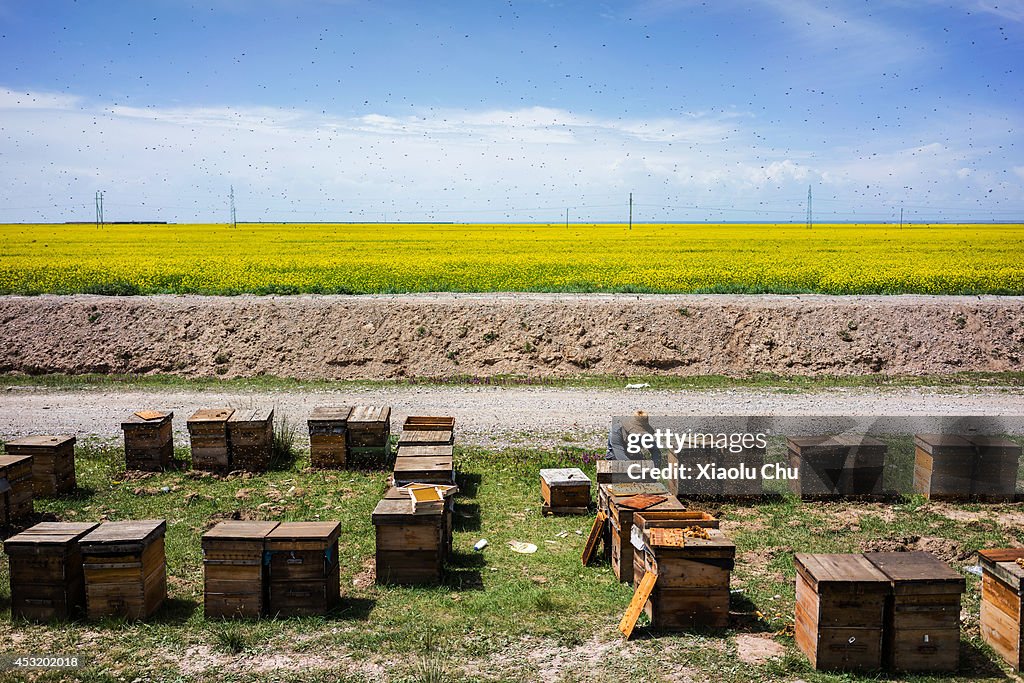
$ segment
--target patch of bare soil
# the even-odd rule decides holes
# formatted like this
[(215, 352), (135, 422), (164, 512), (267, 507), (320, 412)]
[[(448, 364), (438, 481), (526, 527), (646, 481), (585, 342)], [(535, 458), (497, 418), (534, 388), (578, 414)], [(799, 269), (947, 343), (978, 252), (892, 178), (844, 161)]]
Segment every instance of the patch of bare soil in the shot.
[(758, 634), (741, 634), (736, 636), (737, 655), (740, 660), (749, 664), (760, 664), (770, 659), (784, 656), (786, 652), (786, 647), (769, 636)]
[(953, 540), (939, 537), (924, 537), (912, 535), (901, 537), (865, 540), (861, 545), (862, 552), (892, 552), (923, 551), (931, 553), (945, 562), (960, 561), (966, 560), (974, 553), (962, 550), (959, 543)]
[(937, 374), (961, 371), (1019, 371), (1024, 355), (1024, 297), (643, 295), (495, 294), (435, 294), (382, 296), (207, 297), (197, 296), (109, 297), (93, 296), (0, 296), (0, 319), (6, 334), (0, 349), (0, 372), (51, 373), (155, 373), (227, 378), (271, 375), (300, 378), (361, 379), (503, 375), (559, 376), (586, 374), (671, 375), (778, 373), (784, 375)]

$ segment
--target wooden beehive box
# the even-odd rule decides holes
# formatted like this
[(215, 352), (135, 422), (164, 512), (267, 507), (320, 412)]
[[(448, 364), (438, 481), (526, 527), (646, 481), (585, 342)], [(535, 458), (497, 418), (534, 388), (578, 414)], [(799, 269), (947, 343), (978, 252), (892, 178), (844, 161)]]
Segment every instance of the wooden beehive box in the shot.
[(982, 569), (982, 578), (980, 616), (980, 629), (982, 637), (999, 655), (1017, 671), (1024, 669), (1024, 609), (1022, 583), (1024, 567), (1016, 563), (1018, 559), (1024, 559), (1024, 549), (988, 549), (979, 551), (979, 564)]
[(11, 598), (11, 617), (36, 621), (69, 620), (85, 607), (85, 590), (79, 539), (97, 527), (97, 523), (75, 523), (45, 522), (34, 526), (4, 541), (4, 550), (9, 558), (9, 567)]
[(453, 448), (449, 445), (430, 445), (426, 446), (401, 446), (398, 450), (393, 472), (392, 483), (397, 486), (414, 483), (454, 484)]
[(283, 522), (265, 537), (265, 547), (268, 557), (268, 613), (277, 616), (306, 616), (327, 614), (340, 600), (340, 570), (338, 554), (338, 540), (340, 533), (340, 522)]
[(454, 417), (446, 416), (408, 416), (403, 424), (403, 431), (441, 431), (454, 432), (455, 422)]
[(789, 480), (790, 491), (806, 499), (826, 499), (848, 497), (873, 498), (883, 495), (884, 463), (887, 451), (886, 444), (870, 437), (855, 435), (788, 437), (789, 466), (799, 471), (799, 478)]
[(441, 583), (447, 544), (445, 515), (442, 511), (426, 514), (416, 514), (411, 499), (406, 495), (391, 494), (379, 501), (372, 514), (376, 540), (375, 564), (376, 568), (376, 583), (381, 584), (432, 585)]
[[(656, 523), (644, 523), (641, 534), (634, 544), (634, 577), (637, 585), (648, 570), (658, 575), (645, 608), (653, 628), (668, 630), (688, 629), (693, 627), (724, 628), (729, 624), (730, 574), (734, 566), (736, 545), (718, 529), (704, 525), (718, 522), (705, 513), (691, 513), (702, 517), (698, 519), (669, 521), (664, 519)], [(700, 526), (709, 538), (686, 537), (687, 526)]]
[[(653, 460), (625, 460), (604, 459), (596, 461), (596, 480), (598, 485), (603, 484), (639, 482), (651, 482), (656, 481), (650, 473), (655, 466)], [(638, 465), (632, 471), (640, 475), (636, 478), (628, 476), (632, 465)]]
[(966, 589), (966, 579), (933, 555), (926, 552), (865, 552), (865, 557), (891, 581), (891, 591), (887, 601), (885, 629), (883, 644), (883, 660), (889, 668), (899, 671), (922, 672), (956, 671), (959, 661), (961, 595)]
[(390, 457), (390, 421), (391, 411), (390, 407), (374, 406), (355, 406), (348, 417), (348, 440), (349, 458), (360, 462), (383, 463)]
[(7, 455), (16, 456), (32, 455), (32, 485), (34, 497), (52, 496), (71, 491), (76, 487), (74, 446), (77, 440), (72, 436), (46, 436), (23, 437), (6, 443), (5, 448)]
[(399, 437), (398, 444), (398, 448), (417, 446), (442, 445), (451, 445), (454, 443), (453, 432), (449, 430), (435, 429), (404, 429)]
[(146, 419), (134, 413), (120, 424), (124, 433), (126, 466), (130, 470), (162, 471), (171, 464), (173, 457), (173, 437), (172, 426), (173, 412), (153, 411), (139, 411), (152, 419)]
[(255, 472), (263, 472), (269, 470), (273, 453), (274, 433), (274, 409), (253, 408), (236, 410), (227, 421), (227, 425), (231, 456), (231, 469)]
[[(665, 483), (672, 495), (683, 498), (710, 500), (757, 498), (763, 494), (763, 483), (760, 476), (760, 470), (764, 464), (766, 448), (747, 448), (735, 454), (727, 448), (708, 447), (701, 440), (691, 439), (684, 442), (680, 450), (666, 450), (666, 461), (670, 467), (684, 467), (690, 478), (684, 482), (677, 477), (668, 478)], [(744, 469), (757, 474), (755, 478), (700, 478), (699, 467), (713, 462), (716, 467)]]
[(157, 611), (166, 597), (166, 568), (164, 539), (167, 523), (163, 520), (105, 522), (79, 540), (82, 557), (86, 591), (87, 614), (89, 618), (120, 617), (136, 620), (147, 618)]
[(33, 496), (33, 455), (6, 455), (0, 457), (0, 514), (0, 524), (12, 524), (32, 515), (34, 511)]
[(345, 467), (347, 463), (347, 421), (352, 408), (348, 406), (317, 406), (307, 421), (309, 431), (311, 451), (311, 465), (315, 468), (328, 469)]
[(890, 592), (890, 580), (861, 554), (798, 554), (793, 559), (797, 571), (796, 586), (795, 637), (797, 645), (808, 657), (813, 667), (820, 670), (873, 671), (881, 668), (883, 633), (887, 598)]
[(250, 521), (225, 521), (217, 524), (203, 535), (202, 540), (204, 575), (204, 613), (206, 618), (257, 618), (265, 613), (266, 570), (263, 562), (266, 536), (278, 526), (278, 522)]
[[(613, 573), (620, 582), (633, 583), (633, 547), (631, 540), (634, 513), (645, 511), (653, 512), (674, 511), (684, 511), (684, 507), (676, 498), (671, 495), (663, 484), (622, 484), (620, 485), (608, 485), (610, 496), (608, 503), (609, 509), (608, 522), (610, 530), (610, 557)], [(664, 499), (643, 508), (630, 507), (637, 496), (652, 496)]]
[[(456, 486), (445, 499), (443, 510), (442, 529), (442, 561), (446, 560), (452, 554), (453, 540), (453, 532), (455, 497), (458, 491)], [(383, 499), (410, 501), (410, 496), (407, 488), (395, 486), (390, 486), (384, 495)], [(424, 513), (413, 511), (418, 517)]]
[(1014, 442), (999, 438), (942, 434), (917, 434), (915, 440), (914, 491), (929, 498), (940, 500), (965, 500), (974, 499), (992, 502), (1013, 501), (1015, 497), (1016, 480), (1021, 448)]
[(630, 542), (633, 547), (633, 571), (634, 583), (643, 576), (648, 567), (647, 559), (644, 552), (645, 543), (644, 538), (654, 528), (665, 528), (686, 529), (693, 526), (709, 529), (717, 529), (721, 526), (719, 520), (709, 513), (702, 511), (672, 510), (668, 511), (648, 511), (633, 513), (633, 525), (630, 535)]
[(578, 468), (540, 469), (540, 481), (542, 501), (542, 514), (588, 514), (591, 501), (591, 480)]
[(192, 469), (225, 472), (231, 469), (227, 422), (234, 412), (231, 408), (199, 409), (187, 419), (187, 426), (190, 438)]

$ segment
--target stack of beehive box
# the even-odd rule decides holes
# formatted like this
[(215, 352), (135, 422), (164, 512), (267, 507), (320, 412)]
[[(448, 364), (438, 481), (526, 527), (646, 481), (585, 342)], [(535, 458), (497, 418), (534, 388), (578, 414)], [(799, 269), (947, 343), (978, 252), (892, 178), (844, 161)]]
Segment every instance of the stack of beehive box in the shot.
[(617, 484), (635, 482), (649, 482), (654, 481), (650, 471), (656, 466), (652, 460), (629, 460), (601, 459), (596, 462), (596, 480), (599, 487), (603, 484)]
[(10, 456), (32, 456), (32, 482), (33, 492), (36, 497), (53, 496), (72, 491), (76, 487), (74, 446), (77, 440), (72, 436), (28, 436), (5, 443), (6, 454)]
[(79, 540), (85, 580), (87, 609), (89, 618), (118, 617), (137, 620), (147, 618), (159, 609), (166, 597), (166, 565), (164, 539), (167, 524), (164, 520), (105, 522)]
[(646, 511), (653, 512), (684, 511), (685, 507), (660, 483), (608, 484), (602, 493), (607, 497), (598, 504), (607, 510), (607, 524), (606, 545), (614, 574), (622, 583), (633, 583), (633, 553), (634, 547), (631, 543), (634, 513)]
[(192, 469), (225, 472), (232, 469), (228, 436), (228, 420), (235, 411), (231, 408), (199, 409), (187, 419), (187, 426), (190, 437)]
[(411, 416), (406, 419), (399, 439), (392, 480), (393, 485), (401, 486), (411, 483), (431, 483), (447, 485), (454, 485), (453, 445), (454, 441), (454, 417)]
[(272, 458), (274, 439), (274, 409), (252, 408), (235, 410), (227, 421), (228, 440), (230, 445), (230, 469), (256, 472), (263, 472), (269, 470)]
[(327, 469), (347, 467), (347, 419), (352, 410), (351, 406), (317, 406), (307, 420), (311, 451), (311, 465), (315, 468)]
[(340, 568), (338, 552), (338, 540), (340, 533), (340, 522), (283, 522), (264, 537), (267, 569), (267, 610), (271, 616), (299, 616), (324, 615), (340, 601)]
[(29, 517), (34, 512), (33, 495), (33, 476), (32, 463), (33, 457), (29, 455), (9, 455), (0, 457), (0, 524), (8, 525)]
[(1024, 668), (1024, 585), (1024, 565), (1024, 548), (980, 550), (978, 554), (982, 573), (980, 617), (980, 628), (983, 639), (1008, 663), (1018, 672)]
[(265, 542), (266, 536), (278, 526), (278, 522), (250, 521), (225, 521), (218, 524), (204, 534), (202, 540), (204, 575), (204, 613), (207, 618), (256, 618), (265, 614), (266, 568), (264, 564)]
[(915, 438), (915, 458), (914, 491), (929, 498), (944, 500), (964, 500), (973, 499), (992, 502), (1014, 501), (1017, 475), (1022, 447), (1012, 441), (998, 437), (940, 434), (917, 434)]
[(74, 618), (85, 606), (85, 590), (82, 560), (79, 544), (80, 539), (97, 527), (97, 523), (74, 523), (46, 522), (36, 525), (4, 541), (4, 549), (9, 558), (9, 569), (12, 618), (22, 618), (35, 621), (67, 620)]
[(664, 512), (639, 512), (633, 515), (631, 542), (633, 550), (633, 579), (638, 587), (645, 574), (650, 572), (656, 575), (655, 583), (645, 606), (652, 628), (667, 630), (689, 629), (695, 627), (723, 628), (728, 625), (730, 590), (730, 575), (734, 566), (736, 545), (718, 529), (718, 520), (706, 512), (668, 511)]
[(138, 411), (128, 417), (121, 425), (124, 434), (126, 466), (129, 470), (161, 471), (167, 468), (171, 463), (174, 455), (172, 426), (173, 412), (153, 411)]
[(857, 435), (836, 435), (832, 436), (794, 437), (787, 439), (790, 467), (798, 470), (799, 476), (789, 481), (790, 491), (805, 499), (827, 499), (849, 497), (871, 498), (883, 495), (884, 463), (887, 451), (886, 444), (870, 437)]
[(357, 465), (382, 465), (390, 460), (390, 422), (391, 408), (384, 406), (354, 406), (347, 417), (347, 435), (348, 459)]
[(965, 589), (965, 579), (931, 554), (920, 552), (899, 552), (838, 555), (796, 554), (796, 641), (816, 669), (871, 671), (885, 667), (902, 671), (952, 671), (957, 668), (959, 655), (959, 627), (961, 595)]

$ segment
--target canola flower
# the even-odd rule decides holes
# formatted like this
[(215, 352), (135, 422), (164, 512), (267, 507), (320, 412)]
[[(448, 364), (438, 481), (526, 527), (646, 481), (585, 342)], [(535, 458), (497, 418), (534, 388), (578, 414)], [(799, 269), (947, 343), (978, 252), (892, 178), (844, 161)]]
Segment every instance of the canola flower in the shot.
[(874, 294), (1024, 294), (1024, 224), (892, 225), (819, 224), (810, 229), (801, 224), (637, 224), (631, 230), (623, 224), (521, 225), (441, 224), (239, 224), (236, 229), (222, 224), (136, 225), (0, 225), (0, 293), (201, 294), (463, 292), (509, 291), (586, 292), (693, 292)]

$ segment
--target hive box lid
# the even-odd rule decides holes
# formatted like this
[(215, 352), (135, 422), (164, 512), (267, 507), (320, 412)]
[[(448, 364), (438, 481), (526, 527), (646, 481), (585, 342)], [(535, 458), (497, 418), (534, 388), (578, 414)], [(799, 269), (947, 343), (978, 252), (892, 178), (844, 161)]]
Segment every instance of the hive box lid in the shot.
[(886, 444), (881, 441), (865, 435), (840, 434), (840, 435), (801, 436), (787, 437), (787, 447), (799, 454), (806, 450), (812, 452), (816, 451), (845, 450), (852, 448), (865, 449), (887, 449)]
[(366, 423), (372, 424), (387, 422), (390, 418), (391, 412), (391, 408), (386, 406), (354, 406), (348, 416), (348, 422), (361, 424)]
[(578, 468), (554, 468), (550, 469), (540, 469), (540, 476), (549, 487), (554, 488), (559, 487), (578, 486), (584, 484), (589, 486), (591, 482), (584, 472)]
[(431, 443), (446, 444), (452, 442), (452, 431), (445, 429), (425, 429), (421, 427), (417, 427), (412, 429), (404, 429), (399, 438), (399, 443), (413, 443), (417, 442), (431, 444)]
[(433, 445), (417, 445), (413, 446), (407, 445), (400, 446), (397, 450), (396, 457), (452, 457), (454, 450), (452, 445), (444, 444), (435, 444)]
[(317, 406), (313, 410), (307, 422), (312, 424), (321, 423), (327, 423), (346, 422), (352, 410), (352, 406)]
[(209, 539), (228, 540), (261, 540), (279, 526), (279, 522), (271, 521), (257, 521), (229, 520), (219, 523), (203, 534), (203, 540)]
[(964, 592), (966, 588), (966, 579), (931, 553), (919, 551), (909, 552), (874, 552), (864, 553), (865, 557), (891, 581), (896, 594), (909, 593), (937, 593)]
[(1022, 451), (1022, 446), (1007, 438), (996, 436), (974, 436), (969, 439), (974, 446), (980, 451), (986, 453), (990, 453), (994, 452), (1006, 455), (1016, 455), (1019, 457)]
[[(436, 524), (436, 518), (443, 514), (443, 506), (417, 514), (413, 502), (406, 491), (398, 498), (386, 497), (379, 501), (372, 512), (371, 519), (374, 525), (382, 525), (398, 523), (403, 525), (412, 524)], [(392, 487), (389, 492), (397, 487)]]
[(48, 545), (64, 545), (82, 537), (96, 528), (100, 524), (91, 522), (45, 522), (36, 525), (18, 534), (7, 539), (4, 543), (5, 550), (9, 553), (12, 548)]
[(890, 579), (861, 554), (811, 554), (799, 553), (794, 556), (794, 563), (798, 572), (813, 586), (844, 584), (856, 584), (859, 589), (866, 592), (888, 592), (890, 588)]
[(23, 448), (43, 448), (47, 449), (62, 446), (68, 443), (73, 444), (76, 442), (76, 437), (65, 435), (36, 435), (23, 437), (6, 442), (5, 446), (15, 446)]
[(218, 422), (223, 422), (230, 418), (235, 411), (233, 408), (209, 408), (198, 410), (189, 417), (187, 423)]
[(265, 408), (249, 408), (245, 409), (235, 410), (228, 420), (231, 426), (261, 426), (273, 420), (274, 410)]
[(609, 495), (615, 497), (627, 497), (644, 494), (659, 495), (668, 495), (669, 491), (663, 483), (653, 482), (639, 482), (634, 483), (610, 484), (606, 485), (606, 490)]
[(147, 426), (158, 425), (173, 418), (173, 412), (169, 411), (137, 411), (146, 414), (153, 414), (159, 416), (147, 420), (134, 413), (128, 416), (121, 424), (122, 429), (128, 429), (143, 426)]
[(0, 457), (0, 468), (4, 468), (23, 463), (27, 461), (30, 463), (32, 459), (32, 455), (4, 455)]
[(453, 460), (451, 456), (442, 456), (438, 457), (397, 457), (395, 463), (394, 472), (421, 471), (430, 471), (434, 472), (453, 471)]
[(157, 538), (164, 535), (166, 531), (166, 520), (133, 520), (131, 521), (122, 521), (104, 522), (80, 540), (81, 549), (97, 553), (109, 552), (113, 553), (126, 552), (132, 552), (140, 549)]
[(1024, 548), (1009, 548), (1007, 549), (993, 549), (979, 550), (979, 563), (986, 572), (990, 572), (1003, 582), (1020, 593), (1024, 577), (1024, 568), (1017, 564), (1018, 559), (1024, 558)]
[(282, 522), (266, 536), (266, 540), (279, 541), (286, 540), (305, 541), (324, 540), (329, 542), (335, 540), (340, 534), (340, 522)]
[(669, 528), (655, 528), (649, 530), (644, 536), (650, 547), (660, 554), (666, 551), (695, 557), (718, 558), (731, 558), (735, 556), (736, 547), (734, 542), (717, 529), (704, 529), (709, 538), (687, 537), (683, 529)]
[(915, 445), (931, 455), (935, 450), (953, 451), (963, 451), (974, 452), (974, 447), (972, 443), (962, 436), (949, 434), (937, 434), (928, 433), (924, 434), (915, 434), (914, 439)]

